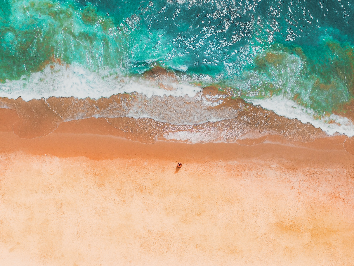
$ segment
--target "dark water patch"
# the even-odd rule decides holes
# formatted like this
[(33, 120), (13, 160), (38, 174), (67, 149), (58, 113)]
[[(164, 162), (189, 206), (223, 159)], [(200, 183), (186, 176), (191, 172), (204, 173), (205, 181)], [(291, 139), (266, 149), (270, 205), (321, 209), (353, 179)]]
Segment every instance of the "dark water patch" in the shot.
[(240, 91), (243, 92), (249, 90), (262, 97), (270, 97), (273, 95), (283, 95), (289, 99), (293, 99), (299, 104), (320, 114), (327, 113), (332, 113), (340, 108), (343, 104), (348, 102), (352, 99), (354, 95), (352, 91), (354, 70), (353, 49), (350, 45), (343, 45), (332, 39), (330, 40), (324, 40), (319, 47), (309, 47), (289, 46), (279, 45), (273, 46), (255, 57), (254, 66), (246, 72), (241, 84), (233, 83), (232, 86), (241, 87)]
[(82, 10), (69, 3), (61, 3), (54, 1), (45, 1), (11, 2), (11, 6), (13, 15), (0, 31), (0, 39), (1, 43), (0, 50), (0, 79), (18, 79), (23, 75), (41, 70), (39, 66), (52, 57), (59, 58), (63, 61), (69, 64), (76, 63), (84, 65), (90, 69), (97, 69), (104, 66), (111, 67), (122, 66), (122, 51), (127, 43), (121, 40), (125, 38), (110, 19), (103, 16), (91, 5)]
[(354, 99), (353, 99), (349, 102), (344, 104), (340, 107), (338, 111), (335, 112), (335, 114), (336, 114), (347, 117), (348, 118), (352, 121), (354, 121)]

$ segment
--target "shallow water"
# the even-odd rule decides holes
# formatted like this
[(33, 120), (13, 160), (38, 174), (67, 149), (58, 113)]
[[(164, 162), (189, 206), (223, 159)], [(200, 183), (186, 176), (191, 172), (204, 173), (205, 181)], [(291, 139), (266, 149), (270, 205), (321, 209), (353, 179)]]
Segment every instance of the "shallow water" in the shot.
[[(220, 108), (211, 111), (210, 105), (222, 106), (225, 100), (240, 98), (290, 118), (297, 118), (304, 123), (308, 122), (332, 135), (338, 133), (352, 136), (354, 131), (352, 120), (354, 110), (352, 102), (354, 94), (353, 19), (354, 8), (350, 1), (320, 1), (315, 3), (303, 0), (271, 1), (161, 1), (56, 1), (52, 0), (38, 1), (3, 0), (0, 11), (0, 97), (28, 100), (46, 98), (50, 107), (50, 97), (75, 97), (79, 103), (84, 98), (98, 99), (124, 93), (137, 98), (133, 105), (127, 107), (122, 103), (116, 103), (115, 108), (92, 111), (96, 106), (88, 106), (70, 114), (64, 120), (79, 119), (93, 116), (111, 118), (119, 117), (150, 118), (158, 122), (182, 125), (221, 121), (237, 117), (238, 107)], [(200, 95), (203, 88), (211, 85), (219, 89), (220, 93), (208, 98)], [(77, 104), (66, 105), (70, 110), (77, 109)]]

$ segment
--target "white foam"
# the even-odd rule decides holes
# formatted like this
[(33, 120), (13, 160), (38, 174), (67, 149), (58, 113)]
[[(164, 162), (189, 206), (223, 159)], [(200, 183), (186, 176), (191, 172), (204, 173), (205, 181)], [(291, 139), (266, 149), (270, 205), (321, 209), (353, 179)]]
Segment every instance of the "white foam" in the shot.
[(200, 143), (211, 143), (209, 142), (218, 143), (223, 143), (234, 142), (238, 139), (242, 139), (244, 134), (243, 129), (235, 129), (231, 131), (226, 129), (221, 130), (217, 128), (213, 127), (206, 128), (193, 130), (183, 130), (171, 132), (166, 132), (163, 137), (168, 140), (179, 141), (187, 142), (191, 144)]
[(210, 134), (211, 132), (205, 133), (207, 132), (199, 132), (183, 131), (179, 131), (177, 132), (169, 132), (164, 134), (164, 138), (168, 140), (181, 141), (193, 144), (198, 143), (215, 142), (218, 136), (214, 134)]
[(205, 95), (202, 99), (203, 105), (206, 106), (215, 107), (223, 103), (226, 96), (222, 95)]
[(315, 113), (311, 110), (303, 107), (297, 104), (297, 103), (282, 96), (273, 96), (272, 98), (264, 99), (248, 99), (247, 101), (260, 106), (266, 109), (274, 111), (277, 114), (288, 118), (295, 119), (295, 118), (299, 120), (303, 123), (309, 123), (313, 125), (317, 128), (320, 128), (330, 135), (338, 133), (346, 135), (350, 137), (354, 136), (354, 126), (352, 122), (347, 118), (332, 114), (332, 115), (323, 117), (319, 119), (315, 119)]
[(46, 66), (42, 71), (33, 73), (28, 77), (23, 76), (20, 80), (7, 81), (0, 85), (0, 97), (5, 97), (13, 99), (20, 97), (26, 101), (33, 99), (47, 98), (52, 97), (74, 97), (82, 99), (89, 97), (93, 99), (97, 99), (103, 97), (109, 97), (115, 94), (122, 93), (130, 93), (137, 92), (150, 97), (154, 95), (159, 96), (188, 96), (192, 97), (202, 90), (200, 87), (181, 82), (171, 84), (174, 90), (167, 90), (159, 87), (157, 83), (140, 78), (132, 78), (124, 77), (118, 70), (108, 69), (101, 70), (100, 72), (92, 72), (78, 65), (66, 65), (52, 64)]

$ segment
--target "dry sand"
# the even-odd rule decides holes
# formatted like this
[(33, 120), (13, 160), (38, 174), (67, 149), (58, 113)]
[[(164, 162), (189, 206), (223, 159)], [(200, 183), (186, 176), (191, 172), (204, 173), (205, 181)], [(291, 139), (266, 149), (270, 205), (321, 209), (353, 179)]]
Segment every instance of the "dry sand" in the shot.
[[(89, 119), (62, 123), (50, 134), (35, 138), (21, 138), (13, 132), (18, 118), (13, 110), (0, 109), (0, 266), (27, 265), (256, 265), (354, 265), (354, 141), (342, 136), (323, 138), (307, 143), (291, 142), (276, 136), (270, 136), (256, 140), (246, 140), (231, 144), (186, 144), (159, 141), (153, 144), (144, 144), (123, 139), (104, 119)], [(177, 161), (184, 164), (178, 172), (176, 167)]]

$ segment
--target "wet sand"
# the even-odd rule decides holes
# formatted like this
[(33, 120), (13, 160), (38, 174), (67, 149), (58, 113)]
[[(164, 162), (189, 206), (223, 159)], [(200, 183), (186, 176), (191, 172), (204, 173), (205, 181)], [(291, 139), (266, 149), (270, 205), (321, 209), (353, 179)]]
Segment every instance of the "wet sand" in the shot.
[[(22, 135), (18, 127), (21, 117), (13, 110), (0, 108), (0, 265), (228, 265), (354, 265), (354, 141), (342, 136), (319, 138), (308, 142), (292, 141), (281, 136), (271, 135), (229, 143), (190, 144), (159, 141), (152, 143), (144, 143), (124, 139), (125, 135), (101, 117), (60, 123), (44, 134), (38, 134), (40, 127), (26, 127), (36, 131)], [(184, 164), (180, 170), (176, 169), (177, 162)]]

